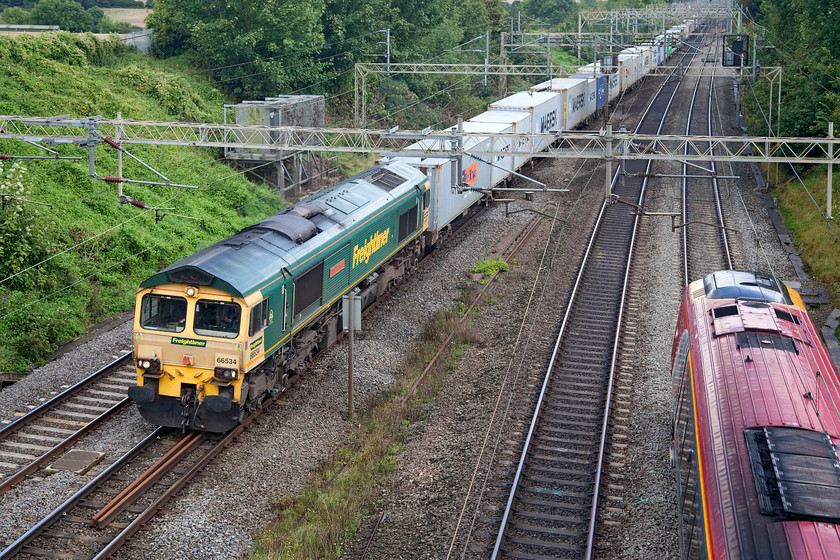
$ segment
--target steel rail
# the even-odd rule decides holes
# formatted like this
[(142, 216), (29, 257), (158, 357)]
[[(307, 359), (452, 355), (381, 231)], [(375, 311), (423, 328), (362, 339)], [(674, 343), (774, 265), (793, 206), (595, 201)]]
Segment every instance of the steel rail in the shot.
[[(683, 228), (682, 237), (682, 265), (684, 277), (684, 283), (686, 287), (697, 274), (691, 271), (689, 259), (690, 250), (689, 245), (689, 223), (700, 223), (716, 227), (718, 231), (718, 237), (721, 247), (722, 257), (725, 261), (724, 265), (729, 269), (733, 269), (732, 251), (729, 242), (720, 194), (720, 191), (715, 161), (710, 159), (709, 166), (711, 183), (710, 187), (713, 200), (714, 223), (702, 221), (692, 220), (690, 215), (688, 181), (685, 177), (682, 181), (682, 202), (681, 207)], [(710, 135), (712, 130), (714, 79), (712, 76), (709, 83), (708, 102), (706, 114), (706, 130)], [(695, 101), (702, 79), (698, 78), (691, 104), (690, 114), (693, 114)], [(690, 119), (686, 127), (686, 134), (690, 134), (691, 122)], [(687, 171), (686, 162), (683, 163), (683, 172)]]
[[(716, 174), (716, 164), (714, 160), (711, 160), (713, 190), (715, 198), (716, 212), (719, 222), (721, 239), (728, 268), (732, 271), (733, 267), (732, 257), (723, 212), (718, 181)], [(709, 91), (709, 98), (707, 118), (708, 134), (711, 135), (712, 131), (712, 103), (714, 87), (714, 76), (710, 78)], [(710, 145), (710, 149), (713, 153), (714, 148)]]
[[(130, 523), (109, 543), (98, 553), (91, 560), (103, 560), (111, 557), (120, 548), (136, 533), (144, 527), (149, 520), (162, 511), (163, 506), (176, 495), (212, 461), (219, 453), (230, 445), (247, 428), (263, 414), (249, 416), (208, 451), (181, 477), (158, 498)], [(280, 401), (282, 393), (273, 398), (270, 402), (275, 405)], [(268, 408), (263, 408), (263, 412)]]
[(44, 403), (0, 429), (0, 439), (4, 438), (14, 427), (26, 422), (36, 415), (64, 399), (71, 394), (79, 391), (94, 382), (96, 377), (100, 375), (108, 369), (115, 366), (121, 361), (132, 355), (132, 352), (128, 352), (89, 376), (73, 385)]
[[(605, 199), (598, 216), (572, 291), (554, 347), (525, 441), (492, 554), (492, 558), (498, 558), (519, 483), (523, 474), (525, 463), (534, 435), (541, 409), (546, 397), (550, 380), (569, 321), (583, 277), (588, 265), (594, 244), (602, 226), (609, 200)], [(595, 486), (591, 511), (589, 533), (587, 541), (587, 555), (590, 556), (594, 533), (595, 514), (598, 504), (598, 498), (609, 414), (610, 402), (612, 392), (610, 388), (607, 392), (599, 447)], [(613, 343), (612, 357), (609, 375), (609, 383), (613, 383), (616, 357), (620, 332), (620, 322)], [(631, 260), (629, 258), (625, 270), (619, 308), (619, 322), (622, 316)], [(640, 129), (651, 109), (666, 85), (663, 83), (647, 108), (635, 131)], [(678, 88), (674, 88), (658, 127), (659, 133)], [(641, 216), (637, 214), (633, 222), (631, 250), (634, 246), (639, 221)], [(611, 180), (611, 188), (615, 186), (618, 175), (618, 170)], [(649, 159), (647, 165), (648, 172), (652, 163)], [(647, 177), (642, 184), (647, 185)]]
[[(639, 225), (642, 216), (641, 212), (636, 214), (630, 239), (630, 244), (620, 300), (618, 307), (618, 313), (609, 374), (608, 379), (598, 456), (592, 506), (590, 512), (590, 519), (585, 559), (590, 560), (593, 554), (596, 521), (606, 444), (608, 432), (612, 393), (614, 388), (615, 370), (618, 355), (625, 304)], [(672, 93), (659, 124), (657, 134), (661, 132), (673, 101), (682, 82), (680, 82)], [(649, 176), (643, 178), (638, 204), (643, 207)], [(650, 173), (652, 161), (648, 160), (646, 167), (646, 174)], [(692, 59), (696, 56), (692, 54)]]
[(0, 560), (11, 558), (22, 551), (22, 549), (36, 538), (54, 523), (60, 520), (62, 516), (76, 505), (116, 472), (135, 457), (148, 446), (155, 442), (160, 435), (166, 429), (158, 427), (150, 434), (120, 458), (68, 499), (51, 513), (30, 529), (0, 553)]
[[(683, 260), (683, 266), (685, 277), (685, 285), (688, 285), (689, 281), (688, 244), (688, 230), (686, 225), (682, 230)], [(687, 189), (688, 181), (687, 177), (683, 177), (681, 182), (682, 192), (682, 203), (681, 207), (682, 219), (682, 224), (687, 224), (688, 220), (687, 194)], [(702, 77), (697, 77), (688, 112), (690, 116), (693, 114), (697, 95)], [(691, 128), (691, 118), (689, 117), (686, 122), (685, 133), (689, 135)], [(688, 162), (684, 159), (682, 168), (684, 176), (688, 174)], [(689, 146), (685, 146), (685, 155), (688, 155)], [(715, 171), (710, 167), (711, 172)]]
[[(40, 455), (22, 468), (5, 478), (0, 484), (0, 496), (24, 480), (27, 476), (36, 472), (41, 467), (73, 445), (82, 438), (123, 409), (127, 407), (130, 401), (126, 396), (71, 435)], [(129, 352), (104, 367), (6, 426), (0, 432), (0, 441), (8, 438), (21, 429), (43, 416), (45, 413), (87, 389), (100, 380), (108, 371), (121, 365), (131, 357), (133, 353)]]
[(185, 457), (189, 455), (195, 448), (206, 440), (208, 436), (208, 432), (190, 432), (184, 437), (139, 477), (125, 488), (108, 504), (91, 517), (90, 523), (94, 528), (102, 529), (108, 526), (114, 519), (167, 474)]

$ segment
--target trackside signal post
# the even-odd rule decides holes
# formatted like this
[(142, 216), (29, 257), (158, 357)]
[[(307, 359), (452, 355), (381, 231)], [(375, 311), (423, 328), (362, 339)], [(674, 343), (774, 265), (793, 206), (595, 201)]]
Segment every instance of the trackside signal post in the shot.
[(354, 360), (353, 356), (354, 344), (354, 331), (361, 330), (361, 298), (357, 295), (351, 293), (342, 296), (343, 331), (348, 332), (349, 337), (348, 358), (348, 419), (354, 418), (353, 394), (354, 390), (353, 385), (354, 382), (353, 377)]

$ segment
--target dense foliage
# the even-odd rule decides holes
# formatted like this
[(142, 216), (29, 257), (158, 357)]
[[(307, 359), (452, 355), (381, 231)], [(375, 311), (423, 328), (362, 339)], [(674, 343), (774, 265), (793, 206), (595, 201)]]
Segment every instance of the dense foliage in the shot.
[[(51, 354), (58, 342), (78, 337), (87, 325), (132, 308), (138, 282), (166, 265), (279, 210), (278, 198), (267, 188), (249, 183), (236, 171), (218, 162), (216, 151), (174, 147), (132, 146), (128, 150), (176, 183), (200, 186), (195, 190), (125, 184), (124, 193), (153, 207), (170, 208), (161, 222), (155, 221), (155, 212), (117, 203), (117, 186), (88, 178), (87, 149), (63, 144), (55, 148), (64, 156), (82, 157), (81, 161), (63, 160), (4, 161), (0, 167), (0, 194), (9, 195), (0, 211), (0, 371), (19, 371)], [(161, 121), (194, 120), (220, 122), (225, 99), (210, 86), (177, 70), (172, 64), (151, 60), (112, 41), (100, 41), (89, 35), (55, 34), (0, 38), (0, 114), (45, 116), (61, 114), (115, 118), (118, 111), (127, 119)], [(43, 156), (47, 153), (23, 142), (0, 141), (0, 153), (21, 156)], [(116, 175), (115, 151), (101, 147), (96, 150), (96, 171), (102, 175)], [(123, 171), (127, 178), (159, 181), (157, 177), (126, 158)], [(171, 214), (194, 217), (199, 220), (181, 219)]]
[[(140, 0), (78, 0), (78, 2), (84, 9), (88, 9), (92, 7), (107, 8), (144, 8), (144, 2)], [(37, 4), (38, 0), (0, 0), (0, 12), (5, 8), (14, 7), (18, 7), (27, 9), (31, 9)]]
[(391, 29), (391, 61), (413, 61), (446, 58), (447, 51), (487, 31), (497, 32), (505, 27), (506, 9), (500, 0), (317, 0), (306, 2), (293, 2), (286, 0), (240, 0), (233, 10), (228, 2), (217, 0), (158, 0), (147, 24), (154, 28), (157, 53), (163, 56), (184, 55), (203, 69), (227, 91), (240, 98), (259, 98), (304, 89), (309, 93), (339, 92), (353, 83), (353, 64), (361, 60), (384, 62), (385, 29)]
[(113, 21), (107, 17), (101, 7), (92, 4), (86, 8), (84, 4), (71, 0), (39, 0), (29, 9), (19, 6), (8, 7), (0, 12), (0, 21), (5, 24), (24, 25), (43, 25), (58, 26), (63, 31), (78, 33), (83, 32), (106, 33), (125, 33), (131, 30), (131, 25), (122, 22), (118, 23)]
[[(826, 136), (827, 122), (832, 121), (840, 125), (840, 35), (840, 20), (834, 17), (840, 12), (840, 0), (800, 0), (796, 2), (785, 0), (744, 0), (744, 7), (757, 25), (763, 26), (764, 30), (752, 25), (747, 31), (757, 32), (759, 61), (762, 66), (782, 66), (783, 73), (781, 136)], [(756, 96), (766, 104), (767, 85), (759, 82), (753, 85), (757, 92)], [(751, 96), (751, 92), (745, 92), (745, 96)]]

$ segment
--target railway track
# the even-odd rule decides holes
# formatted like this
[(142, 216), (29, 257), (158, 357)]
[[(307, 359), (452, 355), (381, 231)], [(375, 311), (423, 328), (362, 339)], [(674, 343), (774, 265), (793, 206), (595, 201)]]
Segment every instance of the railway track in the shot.
[(30, 476), (129, 404), (127, 388), (137, 382), (131, 353), (128, 353), (4, 427), (0, 431), (0, 495)]
[[(174, 429), (158, 428), (0, 553), (0, 560), (15, 558), (70, 558), (101, 559), (110, 557), (153, 518), (164, 506), (247, 428), (262, 417), (261, 412), (248, 417), (244, 422), (226, 434), (213, 434), (205, 432), (190, 432), (183, 434)], [(264, 403), (263, 411), (269, 411), (281, 401), (280, 395)]]
[[(733, 268), (733, 256), (721, 202), (721, 196), (715, 163), (710, 161), (703, 165), (690, 167), (683, 163), (683, 175), (708, 175), (702, 178), (682, 178), (682, 212), (683, 234), (682, 239), (684, 280), (686, 285), (692, 280), (714, 271)], [(687, 122), (685, 133), (690, 134), (712, 135), (714, 99), (714, 77), (701, 77), (696, 82), (691, 102), (693, 118)]]
[[(260, 421), (262, 414), (277, 405), (284, 395), (279, 395), (263, 404), (262, 410), (247, 417), (242, 424), (227, 434), (213, 434), (198, 432), (180, 434), (177, 430), (157, 429), (122, 457), (112, 464), (80, 490), (0, 553), (0, 559), (59, 557), (86, 558), (105, 558), (111, 556), (158, 513), (166, 502), (189, 483), (208, 463), (252, 424)], [(110, 372), (130, 369), (120, 389), (122, 395), (137, 380), (130, 353), (33, 412), (5, 429), (10, 434), (47, 414), (62, 402), (85, 389), (96, 391), (107, 397), (105, 389), (117, 390), (110, 377), (101, 381)], [(114, 410), (86, 428), (85, 434), (127, 404), (128, 400), (124, 398), (114, 403)], [(454, 235), (479, 213), (474, 212), (460, 221)], [(66, 442), (50, 456), (55, 456), (72, 443)], [(364, 312), (372, 312), (377, 305), (373, 305)], [(518, 238), (513, 241), (520, 247), (522, 240)], [(90, 393), (84, 393), (86, 399), (90, 400)], [(528, 228), (525, 237), (534, 229)], [(101, 383), (111, 384), (105, 388)]]
[[(531, 558), (580, 558), (592, 556), (605, 443), (624, 306), (627, 295), (627, 281), (640, 217), (623, 205), (610, 205), (605, 201), (590, 241), (547, 367), (534, 414), (527, 432), (492, 551), (492, 557)], [(680, 82), (666, 79), (636, 130), (642, 133), (659, 133)], [(618, 186), (613, 178), (613, 196), (642, 207), (650, 162), (631, 162), (626, 165), (629, 177)], [(682, 65), (695, 56), (687, 54)]]

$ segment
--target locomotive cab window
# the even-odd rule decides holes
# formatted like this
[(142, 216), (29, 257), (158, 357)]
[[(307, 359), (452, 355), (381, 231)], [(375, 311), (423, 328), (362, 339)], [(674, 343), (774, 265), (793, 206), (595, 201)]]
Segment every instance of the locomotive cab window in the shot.
[(400, 215), (399, 219), (398, 238), (398, 242), (401, 242), (406, 239), (411, 232), (416, 229), (418, 212), (415, 204), (411, 209)]
[(153, 294), (145, 294), (142, 299), (140, 317), (140, 326), (145, 329), (181, 333), (185, 328), (187, 309), (187, 303), (186, 299), (179, 297), (162, 296)]
[(200, 300), (196, 303), (194, 331), (197, 335), (212, 336), (227, 338), (237, 338), (240, 328), (241, 309), (239, 304), (207, 300)]
[(258, 303), (253, 309), (252, 307), (249, 332), (249, 336), (252, 336), (267, 327), (269, 323), (269, 299), (267, 298)]

